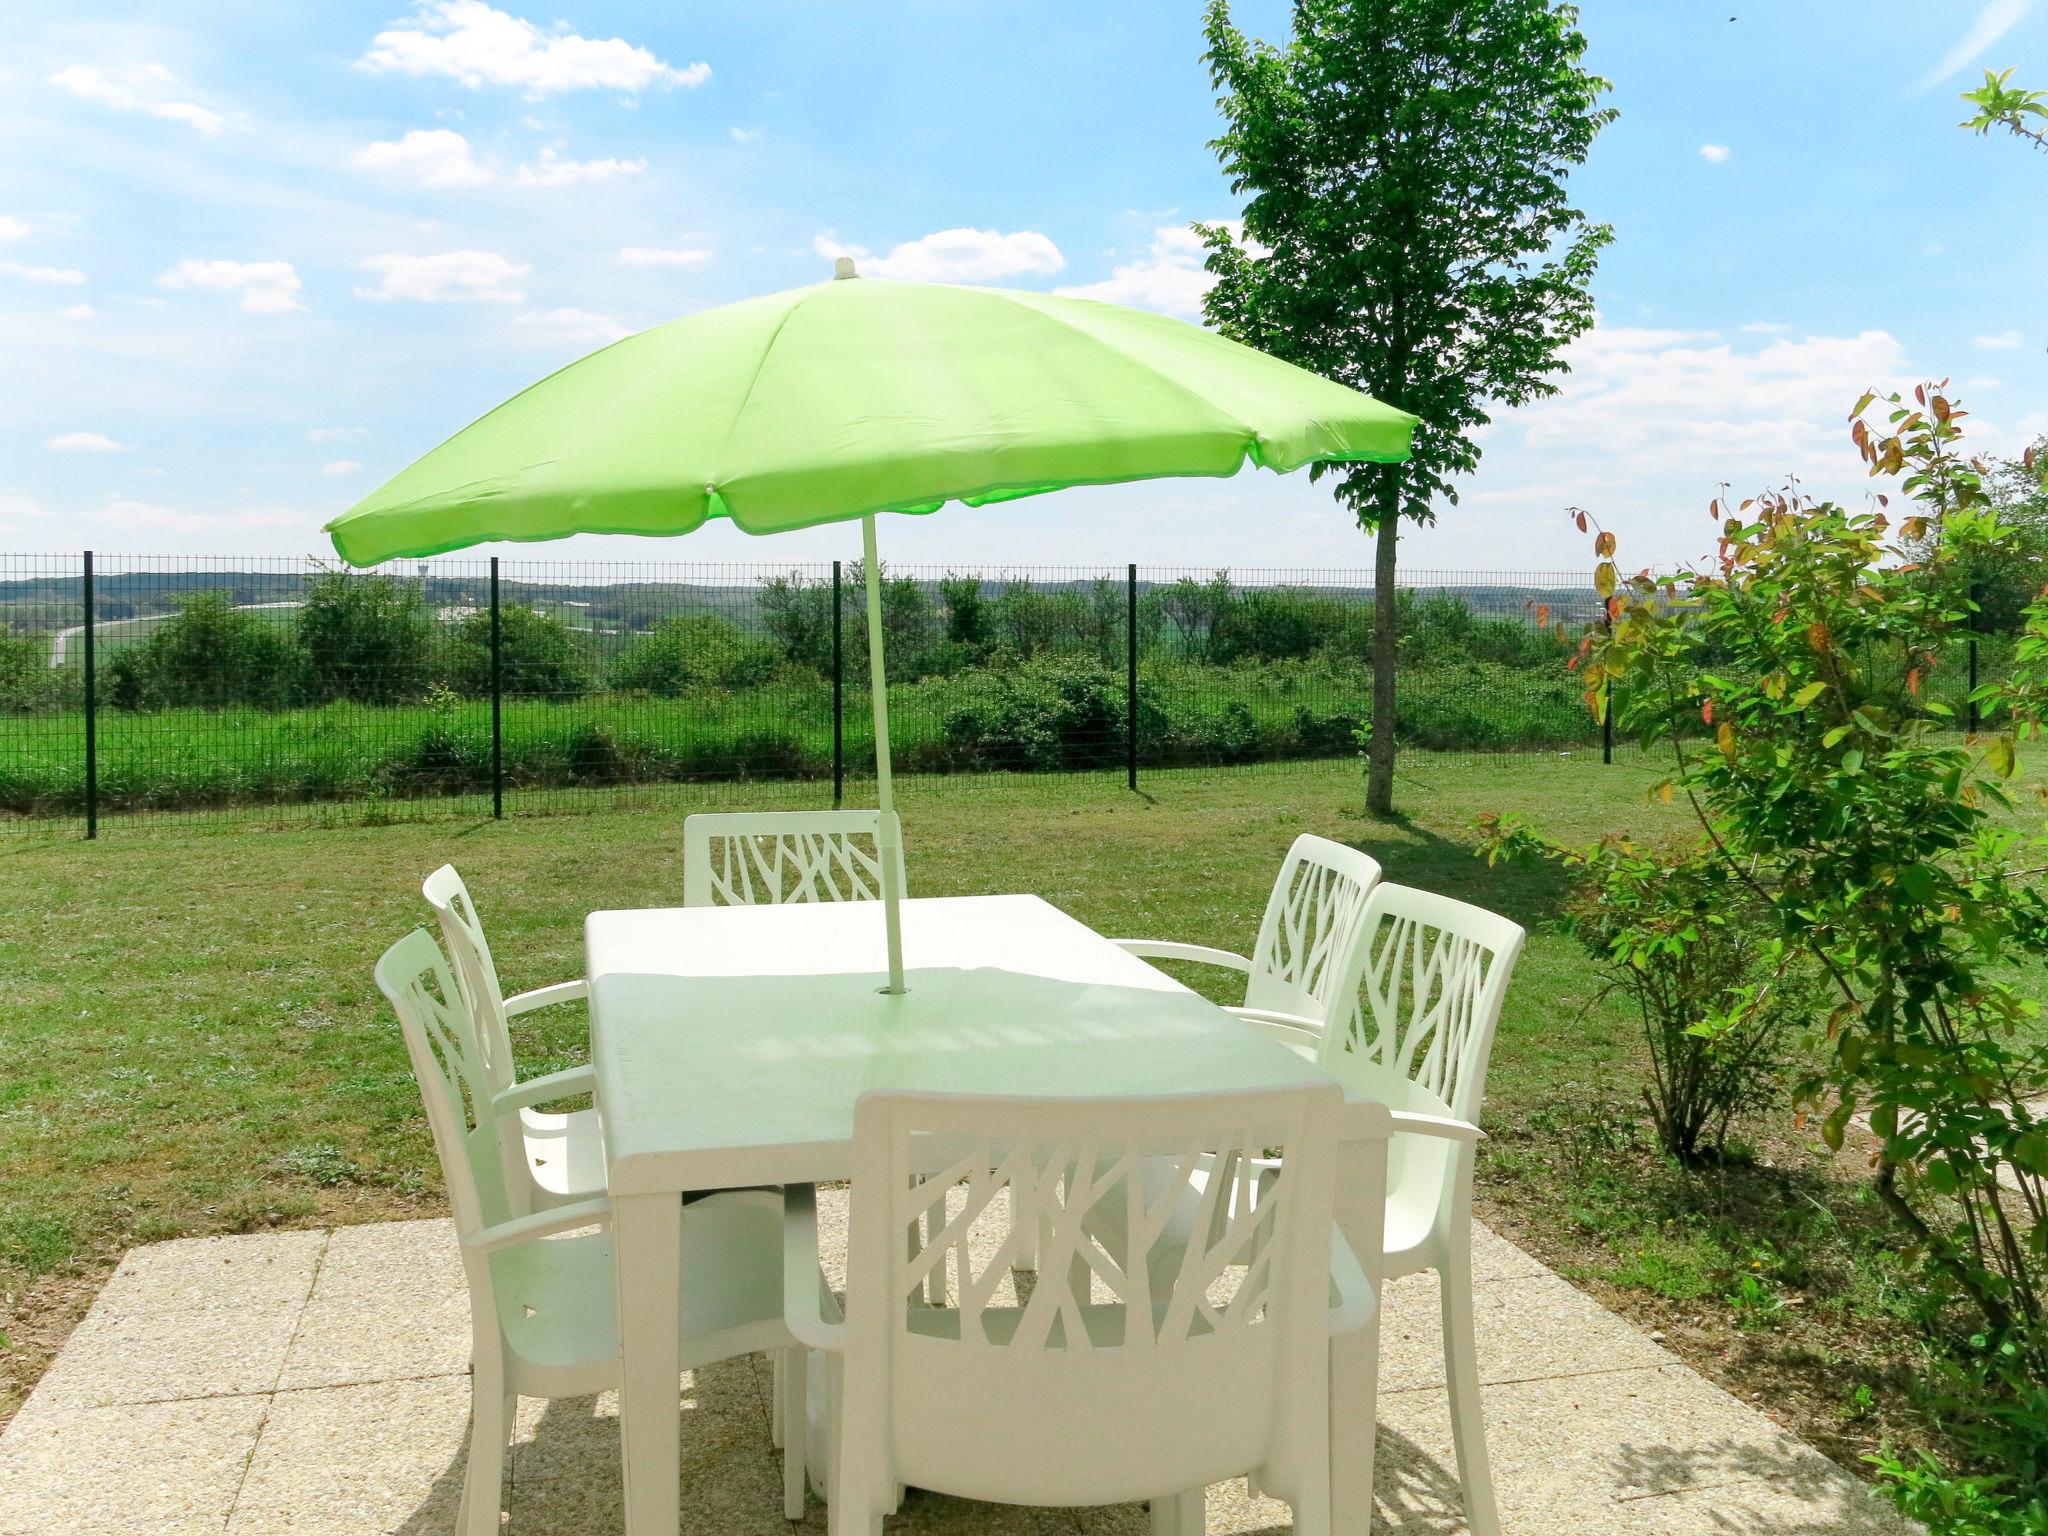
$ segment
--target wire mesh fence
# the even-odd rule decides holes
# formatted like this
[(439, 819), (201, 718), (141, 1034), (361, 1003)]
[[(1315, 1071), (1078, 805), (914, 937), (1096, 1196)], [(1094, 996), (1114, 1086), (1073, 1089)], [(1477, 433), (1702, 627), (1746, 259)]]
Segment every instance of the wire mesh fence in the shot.
[[(100, 556), (0, 556), (0, 815), (22, 829), (71, 835), (152, 819), (301, 823), (570, 811), (668, 791), (759, 800), (772, 782), (776, 803), (826, 805), (873, 771), (864, 577), (858, 562), (758, 565), (442, 558), (353, 573), (311, 559)], [(886, 568), (881, 605), (897, 771), (961, 777), (1000, 772), (1137, 778), (1147, 771), (1317, 761), (1353, 766), (1369, 725), (1374, 592), (1369, 571), (1124, 567)], [(1458, 753), (1592, 748), (1601, 736), (1566, 665), (1577, 631), (1600, 613), (1599, 599), (1579, 574), (1409, 572), (1396, 596), (1401, 665), (1396, 729), (1403, 745)]]

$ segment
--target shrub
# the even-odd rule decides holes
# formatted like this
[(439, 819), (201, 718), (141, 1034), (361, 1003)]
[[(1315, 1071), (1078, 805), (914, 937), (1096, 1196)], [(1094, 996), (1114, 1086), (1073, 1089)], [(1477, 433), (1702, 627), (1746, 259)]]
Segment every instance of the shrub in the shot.
[(176, 614), (155, 626), (147, 639), (117, 651), (108, 664), (108, 698), (115, 707), (135, 710), (191, 705), (215, 710), (241, 704), (278, 709), (298, 701), (304, 695), (305, 665), (303, 653), (275, 619), (258, 612), (233, 608), (223, 592), (199, 592), (183, 599)]
[(333, 572), (309, 581), (298, 617), (298, 637), (308, 662), (308, 692), (318, 701), (342, 699), (371, 704), (390, 704), (418, 699), (429, 685), (433, 630), (417, 584), (387, 577)]
[[(591, 687), (591, 669), (583, 646), (567, 625), (554, 615), (520, 605), (503, 605), (499, 612), (502, 692), (504, 696), (577, 697)], [(466, 615), (455, 628), (448, 651), (446, 682), (456, 693), (471, 697), (488, 697), (491, 691), (491, 614), (485, 609)]]
[(50, 666), (50, 641), (43, 635), (0, 633), (0, 714), (27, 714), (48, 712), (70, 703), (77, 690), (76, 675), (66, 668)]
[(701, 614), (667, 619), (646, 637), (631, 644), (611, 664), (608, 680), (612, 687), (674, 697), (699, 689), (739, 688), (759, 684), (773, 672), (778, 659), (772, 647), (742, 633), (735, 625), (715, 615)]
[(1124, 751), (1125, 709), (1123, 685), (1105, 668), (1080, 658), (1051, 658), (981, 674), (971, 702), (948, 712), (941, 727), (949, 755), (961, 766), (1039, 771), (1100, 766), (1117, 758)]

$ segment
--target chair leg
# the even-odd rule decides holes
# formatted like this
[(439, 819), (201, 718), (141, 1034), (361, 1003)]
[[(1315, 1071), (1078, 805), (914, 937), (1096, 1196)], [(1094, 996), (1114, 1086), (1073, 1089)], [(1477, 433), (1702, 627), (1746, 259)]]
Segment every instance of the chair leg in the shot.
[(785, 1517), (794, 1522), (805, 1516), (808, 1462), (807, 1361), (805, 1353), (801, 1348), (777, 1352), (779, 1390), (777, 1396), (783, 1422), (783, 1492)]
[(1150, 1506), (1150, 1522), (1151, 1536), (1204, 1536), (1206, 1510), (1205, 1490), (1198, 1487), (1178, 1495), (1154, 1498)]
[(1499, 1536), (1500, 1527), (1486, 1444), (1476, 1351), (1469, 1237), (1453, 1246), (1439, 1270), (1446, 1370), (1453, 1435), (1470, 1536)]
[(457, 1517), (457, 1529), (461, 1536), (494, 1536), (500, 1530), (502, 1485), (506, 1451), (511, 1429), (508, 1401), (517, 1401), (506, 1392), (501, 1365), (477, 1365), (472, 1377), (472, 1425), (461, 1501)]
[(771, 1446), (779, 1451), (786, 1446), (786, 1426), (789, 1412), (787, 1370), (788, 1350), (774, 1350), (769, 1352), (771, 1367), (771, 1390), (770, 1413)]
[(1013, 1232), (1021, 1231), (1023, 1235), (1020, 1239), (1011, 1260), (1012, 1271), (1031, 1273), (1038, 1269), (1039, 1221), (1031, 1202), (1017, 1184), (1013, 1183), (1008, 1188), (1009, 1221)]

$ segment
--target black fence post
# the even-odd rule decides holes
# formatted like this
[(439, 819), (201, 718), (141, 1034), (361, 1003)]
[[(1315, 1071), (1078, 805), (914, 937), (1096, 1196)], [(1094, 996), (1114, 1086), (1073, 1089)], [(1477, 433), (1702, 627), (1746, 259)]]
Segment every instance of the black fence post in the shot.
[(1977, 585), (1973, 582), (1970, 593), (1971, 607), (1967, 637), (1968, 700), (1966, 707), (1968, 732), (1975, 735), (1981, 727), (1980, 709), (1976, 696), (1979, 681), (1978, 622), (1978, 606), (1980, 599)]
[(843, 804), (844, 774), (843, 649), (842, 600), (842, 561), (835, 559), (832, 563), (832, 656), (833, 804), (836, 809)]
[(499, 558), (490, 557), (490, 661), (493, 819), (502, 819), (504, 786), (502, 720), (502, 660)]
[(1138, 611), (1137, 566), (1132, 563), (1127, 566), (1127, 709), (1126, 713), (1127, 783), (1129, 789), (1136, 792), (1138, 780)]
[[(1602, 752), (1604, 765), (1611, 765), (1613, 760), (1613, 689), (1611, 676), (1603, 674), (1602, 685)], [(1611, 615), (1603, 615), (1603, 626), (1610, 637), (1612, 629)]]
[(82, 579), (83, 621), (84, 755), (85, 780), (86, 839), (96, 839), (98, 818), (97, 721), (94, 571), (94, 554), (88, 549), (83, 555)]

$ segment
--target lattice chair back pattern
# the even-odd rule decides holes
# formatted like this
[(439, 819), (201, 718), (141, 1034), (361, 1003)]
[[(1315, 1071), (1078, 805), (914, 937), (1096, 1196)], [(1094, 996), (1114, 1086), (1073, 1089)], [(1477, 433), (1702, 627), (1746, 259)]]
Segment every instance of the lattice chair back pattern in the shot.
[(1477, 1124), (1488, 1061), (1506, 988), (1524, 939), (1524, 931), (1510, 920), (1454, 898), (1384, 882), (1368, 901), (1360, 957), (1365, 1008), (1339, 1042), (1388, 1076), (1404, 1080), (1426, 1098), (1428, 1111)]
[(1343, 993), (1355, 947), (1363, 930), (1367, 901), (1381, 874), (1381, 865), (1367, 853), (1319, 836), (1303, 833), (1290, 847), (1265, 910), (1254, 949), (1244, 1006), (1249, 1011), (1294, 1016), (1325, 1027), (1347, 1023), (1356, 996)]
[[(1287, 1091), (1122, 1100), (1040, 1100), (869, 1093), (856, 1108), (854, 1171), (833, 1528), (865, 1533), (901, 1483), (1006, 1503), (1059, 1506), (1193, 1495), (1197, 1522), (1203, 1485), (1261, 1468), (1265, 1487), (1297, 1503), (1308, 1529), (1327, 1528), (1327, 1369), (1332, 1277), (1335, 1128), (1341, 1096), (1333, 1086)], [(1006, 1220), (1013, 1187), (1037, 1218), (1038, 1278), (1020, 1305), (1011, 1271), (1019, 1246), (1032, 1238)], [(1285, 1148), (1284, 1172), (1250, 1202), (1233, 1172), (1271, 1148)], [(1106, 1248), (1086, 1228), (1089, 1211), (1117, 1204), (1121, 1241)], [(1187, 1196), (1198, 1201), (1197, 1240), (1167, 1241), (1170, 1219)], [(1354, 1260), (1348, 1293), (1371, 1297)]]
[[(882, 813), (872, 810), (699, 814), (686, 818), (684, 838), (684, 901), (686, 906), (739, 905), (838, 900), (879, 900), (882, 896)], [(903, 894), (900, 823), (893, 840), (898, 848), (897, 890)]]
[(479, 1023), (478, 1045), (494, 1090), (509, 1087), (516, 1077), (510, 1042), (501, 1022), (505, 1017), (505, 999), (488, 942), (466, 883), (452, 865), (443, 865), (427, 877), (422, 886), (422, 894), (434, 909), (461, 993)]

